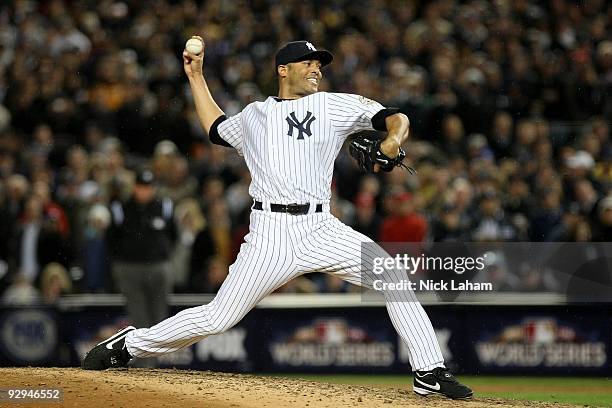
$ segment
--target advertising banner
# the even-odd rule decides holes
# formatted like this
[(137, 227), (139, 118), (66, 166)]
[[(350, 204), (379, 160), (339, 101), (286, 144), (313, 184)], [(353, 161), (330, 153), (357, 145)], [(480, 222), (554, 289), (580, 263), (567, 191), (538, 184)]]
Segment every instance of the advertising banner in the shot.
[[(404, 373), (411, 372), (408, 348), (395, 330), (383, 306), (344, 308), (255, 309), (236, 326), (221, 334), (209, 337), (177, 352), (158, 357), (158, 367), (236, 372)], [(575, 375), (612, 375), (612, 316), (606, 307), (577, 305), (527, 307), (515, 306), (439, 305), (425, 307), (431, 319), (447, 366), (459, 373)], [(3, 309), (0, 313), (0, 366), (78, 366), (88, 349), (130, 323), (122, 307), (98, 307), (59, 311), (45, 308)]]
[(290, 371), (345, 371), (350, 370), (387, 371), (395, 366), (397, 353), (397, 336), (390, 322), (377, 318), (377, 311), (361, 310), (361, 315), (353, 313), (313, 313), (309, 311), (300, 311), (292, 317), (286, 311), (282, 315), (288, 318), (276, 319), (272, 325), (266, 349), (270, 355), (269, 370)]
[(477, 326), (474, 317), (468, 319), (473, 335), (473, 350), (476, 361), (482, 372), (496, 372), (560, 374), (600, 373), (609, 372), (610, 364), (610, 326), (604, 323), (606, 320), (604, 315), (575, 316), (555, 313), (532, 313), (512, 314), (504, 313), (502, 318), (493, 316), (487, 317), (480, 316)]
[(64, 339), (60, 339), (60, 326), (61, 320), (57, 318), (56, 313), (53, 309), (37, 308), (5, 308), (0, 313), (0, 363), (7, 365), (40, 365), (56, 361), (60, 346)]

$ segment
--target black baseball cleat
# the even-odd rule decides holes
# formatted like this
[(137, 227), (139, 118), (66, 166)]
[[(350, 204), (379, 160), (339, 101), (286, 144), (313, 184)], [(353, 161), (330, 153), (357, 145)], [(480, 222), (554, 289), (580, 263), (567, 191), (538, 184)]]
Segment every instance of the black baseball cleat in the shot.
[(458, 382), (451, 372), (447, 368), (439, 367), (429, 371), (418, 371), (414, 372), (413, 390), (417, 395), (426, 396), (432, 394), (442, 395), (452, 399), (468, 399), (472, 397), (473, 391), (468, 387)]
[(131, 331), (136, 329), (132, 326), (128, 326), (123, 329), (109, 338), (98, 344), (94, 347), (86, 354), (81, 367), (86, 370), (102, 370), (110, 368), (118, 368), (127, 367), (128, 363), (132, 358), (125, 346), (125, 336)]

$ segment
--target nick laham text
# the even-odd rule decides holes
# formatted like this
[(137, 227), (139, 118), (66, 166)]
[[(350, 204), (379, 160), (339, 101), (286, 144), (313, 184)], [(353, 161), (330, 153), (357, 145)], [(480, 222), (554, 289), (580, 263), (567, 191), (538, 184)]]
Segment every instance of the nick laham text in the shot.
[(493, 291), (493, 284), (488, 282), (471, 282), (467, 280), (453, 280), (447, 281), (423, 280), (416, 282), (406, 280), (402, 280), (398, 282), (385, 282), (381, 280), (374, 280), (373, 284), (373, 288), (378, 291), (401, 291), (405, 290), (422, 291)]

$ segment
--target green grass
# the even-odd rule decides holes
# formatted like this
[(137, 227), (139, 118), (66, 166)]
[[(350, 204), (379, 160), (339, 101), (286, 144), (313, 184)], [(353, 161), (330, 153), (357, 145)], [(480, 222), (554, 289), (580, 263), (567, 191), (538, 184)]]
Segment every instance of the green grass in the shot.
[[(478, 396), (502, 398), (516, 400), (527, 400), (566, 403), (602, 407), (612, 407), (612, 378), (572, 377), (521, 377), (509, 376), (505, 377), (495, 376), (460, 376), (459, 380), (473, 388)], [(411, 387), (412, 378), (408, 375), (328, 375), (294, 374), (281, 376), (331, 383), (407, 388)]]

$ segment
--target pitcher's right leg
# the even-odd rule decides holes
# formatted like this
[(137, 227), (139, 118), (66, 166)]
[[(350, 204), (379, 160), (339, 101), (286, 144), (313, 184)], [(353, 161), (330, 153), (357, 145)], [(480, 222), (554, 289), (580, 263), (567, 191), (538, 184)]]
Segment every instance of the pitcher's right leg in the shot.
[(173, 352), (197, 342), (210, 335), (221, 333), (235, 325), (263, 298), (299, 274), (294, 259), (285, 230), (286, 222), (283, 218), (284, 214), (277, 214), (254, 211), (251, 215), (251, 229), (242, 246), (236, 261), (230, 268), (229, 273), (214, 299), (208, 304), (187, 309), (149, 328), (142, 328), (130, 331), (125, 338), (125, 346), (131, 356), (145, 358)]

